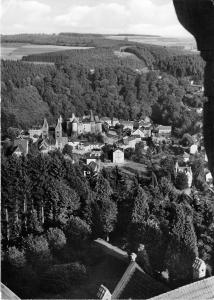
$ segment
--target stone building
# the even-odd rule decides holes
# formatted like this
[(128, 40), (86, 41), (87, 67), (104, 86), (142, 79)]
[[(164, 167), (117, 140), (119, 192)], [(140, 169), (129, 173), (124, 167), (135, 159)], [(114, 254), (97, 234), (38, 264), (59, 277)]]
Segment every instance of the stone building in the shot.
[(44, 118), (43, 126), (42, 127), (37, 125), (32, 127), (28, 132), (29, 132), (29, 137), (34, 140), (34, 139), (38, 139), (38, 137), (42, 136), (42, 138), (47, 138), (48, 136), (49, 130), (49, 126), (46, 118)]
[(93, 133), (97, 134), (102, 132), (102, 124), (99, 118), (93, 116), (93, 112), (91, 110), (90, 115), (88, 118), (86, 117), (81, 120), (75, 117), (75, 114), (72, 114), (72, 118), (67, 121), (67, 129), (70, 133), (71, 134), (81, 135), (82, 134)]

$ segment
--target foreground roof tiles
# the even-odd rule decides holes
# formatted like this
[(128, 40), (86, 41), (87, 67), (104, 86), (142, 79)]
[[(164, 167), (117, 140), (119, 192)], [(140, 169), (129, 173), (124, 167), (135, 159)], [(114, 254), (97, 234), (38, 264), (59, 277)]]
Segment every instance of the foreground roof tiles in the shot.
[(212, 276), (212, 277), (192, 283), (181, 287), (169, 292), (160, 295), (155, 297), (151, 298), (151, 300), (203, 300), (214, 299), (214, 276)]
[(3, 299), (7, 300), (5, 299), (12, 300), (21, 300), (17, 295), (12, 292), (9, 288), (2, 283), (1, 284), (1, 290), (0, 299), (5, 300)]

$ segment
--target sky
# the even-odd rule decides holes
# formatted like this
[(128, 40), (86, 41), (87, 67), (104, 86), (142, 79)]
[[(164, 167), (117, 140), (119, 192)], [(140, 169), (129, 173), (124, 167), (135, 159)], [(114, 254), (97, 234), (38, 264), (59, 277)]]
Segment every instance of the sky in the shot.
[(2, 0), (1, 7), (1, 18), (2, 34), (30, 33), (51, 33), (68, 32), (91, 33), (98, 33), (109, 34), (124, 33), (157, 35), (175, 37), (190, 37), (189, 33), (181, 26), (177, 19), (173, 5), (171, 0)]

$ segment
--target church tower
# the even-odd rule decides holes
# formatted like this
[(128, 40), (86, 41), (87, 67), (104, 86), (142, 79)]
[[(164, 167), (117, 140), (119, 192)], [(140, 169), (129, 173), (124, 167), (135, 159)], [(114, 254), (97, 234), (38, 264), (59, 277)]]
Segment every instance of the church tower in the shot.
[(91, 129), (91, 133), (95, 133), (96, 130), (95, 125), (95, 121), (92, 110), (90, 110), (90, 121)]
[(57, 139), (62, 137), (62, 120), (61, 115), (58, 120), (57, 125), (55, 129), (55, 138)]
[(46, 119), (47, 118), (44, 118), (44, 122), (42, 128), (42, 138), (44, 139), (48, 137), (49, 128), (48, 123)]

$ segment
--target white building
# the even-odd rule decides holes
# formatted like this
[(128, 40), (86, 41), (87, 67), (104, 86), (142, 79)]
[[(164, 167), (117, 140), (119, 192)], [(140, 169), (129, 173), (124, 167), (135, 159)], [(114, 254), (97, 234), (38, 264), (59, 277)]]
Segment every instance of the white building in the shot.
[(124, 152), (122, 150), (118, 149), (114, 151), (113, 154), (113, 163), (120, 164), (124, 163)]
[(178, 162), (176, 162), (175, 167), (176, 174), (180, 172), (183, 173), (185, 173), (187, 177), (188, 181), (188, 187), (190, 188), (192, 186), (193, 176), (192, 172), (191, 167), (187, 166), (182, 166), (182, 167), (178, 165)]
[(117, 124), (119, 124), (119, 122), (118, 118), (112, 118), (112, 126), (116, 127), (114, 126)]
[(139, 128), (131, 133), (133, 134), (131, 135), (138, 135), (142, 138), (146, 137), (145, 136), (145, 134), (143, 130)]
[(107, 117), (104, 117), (100, 118), (100, 120), (101, 123), (107, 123), (110, 127), (112, 125), (112, 121), (111, 118)]
[(189, 162), (190, 156), (187, 152), (184, 152), (183, 157), (183, 161), (186, 162), (184, 163)]
[(206, 266), (205, 262), (201, 259), (197, 257), (194, 262), (192, 268), (193, 266), (193, 279), (197, 280), (198, 279), (204, 278), (206, 275)]
[(171, 135), (172, 127), (170, 126), (159, 125), (158, 128), (158, 135), (161, 136), (170, 137)]
[(131, 121), (120, 120), (120, 124), (124, 126), (123, 129), (127, 129), (126, 128), (131, 130), (132, 132), (133, 130), (134, 123), (135, 122)]
[(198, 145), (197, 144), (193, 144), (192, 146), (191, 144), (190, 150), (190, 154), (194, 155), (195, 154), (198, 152)]
[(209, 172), (205, 175), (206, 179), (207, 184), (208, 183), (212, 183), (213, 182), (213, 178), (211, 172)]

